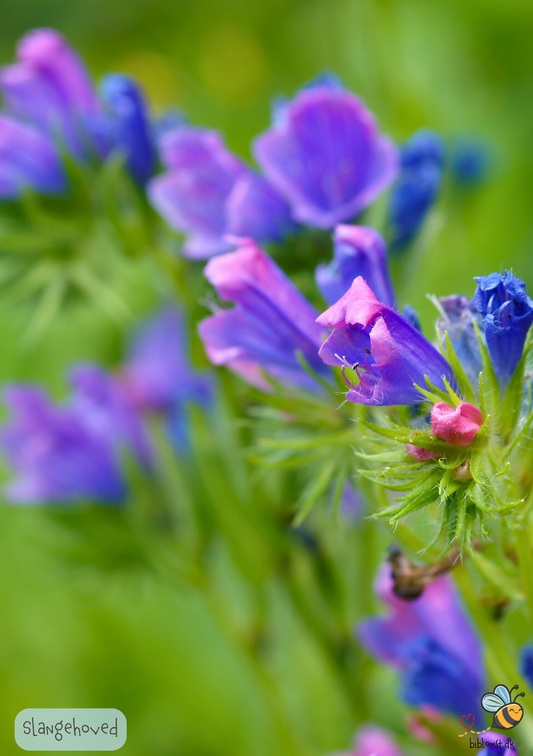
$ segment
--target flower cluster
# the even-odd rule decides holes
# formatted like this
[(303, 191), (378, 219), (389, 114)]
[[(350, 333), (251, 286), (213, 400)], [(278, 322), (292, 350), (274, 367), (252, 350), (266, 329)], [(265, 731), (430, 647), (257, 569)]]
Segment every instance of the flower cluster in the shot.
[(120, 373), (112, 376), (96, 364), (79, 364), (70, 373), (71, 394), (66, 404), (58, 406), (53, 404), (42, 389), (32, 386), (16, 385), (5, 390), (5, 401), (13, 417), (0, 431), (0, 445), (18, 476), (6, 489), (7, 498), (16, 503), (64, 503), (79, 500), (94, 500), (109, 503), (122, 503), (127, 493), (120, 457), (123, 450), (129, 452), (148, 473), (156, 461), (145, 422), (145, 413), (156, 412), (164, 414), (171, 438), (182, 452), (187, 438), (185, 408), (190, 402), (208, 405), (211, 388), (210, 380), (191, 369), (186, 359), (181, 316), (175, 308), (166, 308), (145, 324), (136, 336)]
[(155, 169), (156, 151), (146, 104), (139, 88), (129, 77), (112, 73), (103, 80), (100, 96), (96, 91), (81, 60), (60, 34), (52, 29), (38, 29), (25, 36), (19, 43), (16, 63), (0, 69), (0, 87), (5, 103), (5, 112), (0, 115), (0, 198), (12, 198), (29, 188), (45, 193), (64, 192), (67, 188), (67, 180), (60, 153), (65, 150), (77, 160), (105, 159), (115, 150), (121, 153), (131, 174), (140, 184), (144, 184)]

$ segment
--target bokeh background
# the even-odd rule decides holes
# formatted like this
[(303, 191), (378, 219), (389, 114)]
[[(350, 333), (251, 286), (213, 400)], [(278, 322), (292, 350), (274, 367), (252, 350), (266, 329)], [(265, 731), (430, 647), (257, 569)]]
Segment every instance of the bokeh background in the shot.
[[(161, 756), (259, 756), (320, 754), (347, 746), (356, 720), (370, 718), (401, 728), (403, 713), (391, 686), (390, 701), (383, 698), (382, 672), (373, 670), (366, 694), (338, 683), (339, 670), (321, 645), (320, 633), (296, 612), (282, 569), (272, 570), (268, 558), (254, 553), (253, 532), (268, 525), (267, 505), (282, 498), (276, 480), (265, 486), (256, 521), (243, 514), (247, 494), (238, 480), (227, 482), (217, 454), (232, 430), (222, 422), (210, 440), (201, 496), (214, 502), (219, 495), (226, 510), (213, 519), (212, 530), (220, 533), (207, 554), (205, 574), (173, 581), (152, 564), (132, 521), (115, 512), (80, 512), (73, 516), (53, 510), (0, 508), (0, 747), (3, 754), (17, 753), (11, 730), (16, 712), (30, 706), (113, 706), (126, 712), (131, 736), (122, 753)], [(477, 190), (442, 201), (432, 219), (431, 242), (402, 269), (404, 299), (418, 308), (426, 325), (433, 311), (424, 294), (474, 293), (473, 277), (509, 267), (533, 287), (533, 46), (533, 3), (522, 0), (304, 0), (3, 0), (0, 30), (0, 61), (11, 62), (17, 38), (38, 25), (56, 27), (81, 53), (96, 77), (113, 70), (134, 74), (144, 85), (156, 114), (171, 105), (184, 109), (193, 123), (223, 130), (230, 147), (250, 160), (250, 139), (268, 125), (271, 97), (287, 94), (325, 69), (334, 72), (374, 110), (384, 131), (401, 141), (417, 128), (430, 127), (451, 140), (462, 135), (477, 136), (491, 146), (491, 171)], [(31, 348), (24, 343), (25, 315), (2, 309), (0, 333), (0, 381), (40, 380), (59, 397), (64, 389), (64, 371), (73, 360), (97, 359), (112, 367), (123, 349), (124, 331), (100, 313), (82, 307), (57, 323)], [(305, 548), (295, 538), (293, 566), (302, 581), (332, 580), (342, 596), (337, 605), (349, 608), (339, 622), (349, 636), (351, 619), (368, 608), (372, 558), (368, 533), (335, 530), (326, 516), (316, 524), (324, 533), (324, 549), (335, 555), (336, 575), (309, 576)], [(122, 294), (139, 317), (154, 304), (155, 295), (138, 274), (126, 279)], [(363, 668), (370, 662), (348, 654), (344, 662)], [(267, 638), (271, 645), (259, 664), (256, 650)], [(240, 470), (238, 441), (234, 458), (225, 461)], [(248, 539), (252, 545), (241, 553), (237, 544)], [(213, 490), (215, 475), (225, 487)], [(179, 575), (179, 564), (164, 568)], [(261, 631), (253, 631), (259, 615)]]

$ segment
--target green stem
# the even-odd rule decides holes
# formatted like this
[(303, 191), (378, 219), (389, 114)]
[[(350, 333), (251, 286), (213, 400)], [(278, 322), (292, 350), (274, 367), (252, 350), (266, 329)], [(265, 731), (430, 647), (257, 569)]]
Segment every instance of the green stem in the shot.
[(530, 628), (533, 629), (533, 554), (530, 536), (530, 530), (526, 522), (521, 522), (514, 532), (515, 536), (515, 542), (522, 581), (522, 585), (526, 598), (529, 617)]

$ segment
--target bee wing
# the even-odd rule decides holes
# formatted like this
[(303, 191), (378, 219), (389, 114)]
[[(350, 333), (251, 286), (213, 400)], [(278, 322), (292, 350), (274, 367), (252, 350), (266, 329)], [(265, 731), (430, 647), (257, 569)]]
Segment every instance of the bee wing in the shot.
[(500, 709), (505, 703), (500, 696), (493, 693), (488, 693), (483, 696), (481, 703), (484, 710), (491, 712), (494, 712)]
[(508, 689), (505, 685), (500, 684), (494, 689), (493, 693), (501, 698), (504, 704), (508, 704), (511, 700), (510, 693)]

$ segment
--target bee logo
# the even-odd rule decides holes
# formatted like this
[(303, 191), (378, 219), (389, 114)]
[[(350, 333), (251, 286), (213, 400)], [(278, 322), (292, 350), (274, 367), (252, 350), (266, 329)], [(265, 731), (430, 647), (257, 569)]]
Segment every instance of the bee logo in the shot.
[(513, 728), (520, 722), (523, 716), (523, 709), (521, 705), (516, 703), (516, 699), (521, 696), (526, 696), (523, 692), (517, 694), (513, 700), (511, 700), (511, 692), (519, 687), (518, 685), (513, 686), (510, 691), (505, 685), (499, 684), (492, 693), (486, 693), (481, 700), (481, 704), (484, 710), (488, 712), (494, 712), (492, 728), (506, 730)]

